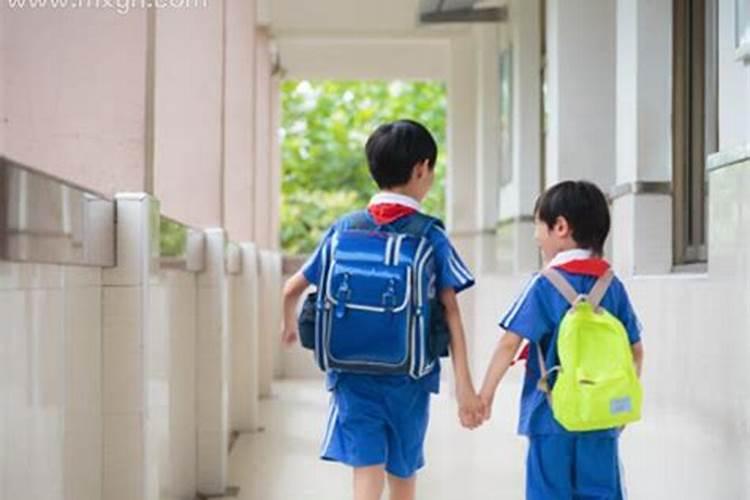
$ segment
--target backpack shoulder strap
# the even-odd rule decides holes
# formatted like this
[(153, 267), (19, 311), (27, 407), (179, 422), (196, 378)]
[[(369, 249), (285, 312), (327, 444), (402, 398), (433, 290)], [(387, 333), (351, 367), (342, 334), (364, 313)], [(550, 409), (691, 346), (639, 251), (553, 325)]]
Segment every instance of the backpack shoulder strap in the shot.
[[(575, 305), (581, 294), (578, 293), (559, 271), (553, 268), (547, 268), (542, 273), (558, 291), (571, 305)], [(586, 297), (587, 302), (592, 306), (594, 310), (598, 309), (604, 296), (612, 283), (614, 278), (614, 273), (610, 268), (598, 279)]]
[(344, 216), (337, 223), (337, 230), (341, 231), (350, 229), (353, 230), (369, 230), (374, 229), (378, 226), (373, 223), (365, 210), (360, 210)]
[(562, 274), (557, 269), (549, 267), (543, 270), (541, 274), (550, 281), (550, 282), (557, 290), (571, 305), (575, 305), (579, 298), (579, 294)]
[[(562, 274), (555, 268), (550, 267), (543, 270), (540, 274), (546, 278), (553, 286), (566, 300), (572, 307), (579, 299), (579, 294)], [(551, 408), (552, 404), (550, 395), (551, 391), (549, 377), (560, 368), (555, 366), (552, 370), (548, 370), (544, 354), (542, 348), (541, 342), (536, 342), (536, 348), (540, 373), (540, 378), (536, 387), (544, 393)], [(550, 345), (549, 354), (553, 351), (554, 338)]]
[(425, 237), (433, 226), (444, 228), (443, 222), (439, 219), (419, 212), (415, 212), (398, 228), (398, 232), (419, 237)]
[(587, 300), (596, 311), (599, 308), (604, 296), (612, 283), (614, 278), (614, 272), (610, 269), (598, 279), (589, 293)]

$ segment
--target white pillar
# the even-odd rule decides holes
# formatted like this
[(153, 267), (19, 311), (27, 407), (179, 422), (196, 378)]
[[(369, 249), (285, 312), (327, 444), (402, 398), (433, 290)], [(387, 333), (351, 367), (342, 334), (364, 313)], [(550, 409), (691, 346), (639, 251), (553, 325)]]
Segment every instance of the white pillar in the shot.
[(250, 432), (257, 430), (259, 426), (258, 403), (259, 393), (258, 386), (259, 364), (258, 334), (259, 330), (259, 310), (258, 303), (259, 281), (257, 249), (253, 243), (240, 244), (241, 273), (233, 278), (232, 308), (232, 378), (231, 401), (231, 431)]
[(281, 293), (282, 281), (281, 257), (278, 253), (266, 250), (262, 250), (258, 253), (260, 266), (259, 295), (260, 324), (259, 333), (259, 389), (261, 397), (269, 397), (271, 393), (271, 384), (275, 374), (279, 374), (281, 358), (280, 330), (281, 326)]
[(476, 196), (477, 174), (476, 142), (477, 76), (476, 44), (473, 35), (469, 34), (452, 39), (450, 54), (450, 75), (448, 85), (448, 165), (446, 175), (446, 222), (455, 239), (463, 241), (476, 235), (479, 228), (478, 223)]
[[(499, 255), (502, 270), (518, 273), (526, 273), (539, 267), (539, 254), (533, 239), (533, 205), (541, 190), (542, 169), (541, 76), (542, 61), (541, 50), (541, 7), (538, 1), (514, 0), (510, 5), (509, 42), (504, 43), (503, 54), (511, 59), (511, 142), (510, 165), (501, 164), (501, 169), (510, 169), (509, 175), (505, 176), (499, 195), (499, 228), (498, 233)], [(503, 155), (506, 162), (508, 155)]]
[(672, 199), (670, 194), (671, 158), (672, 4), (672, 0), (628, 0), (617, 2), (617, 59), (616, 186), (614, 190), (613, 219), (614, 261), (618, 272), (626, 274), (668, 272), (672, 267)]
[(219, 495), (226, 491), (228, 468), (229, 420), (230, 362), (229, 354), (228, 287), (225, 258), (226, 232), (222, 229), (207, 229), (206, 234), (205, 268), (198, 278), (197, 383), (198, 479), (197, 484), (200, 494)]
[(546, 187), (567, 179), (585, 179), (596, 183), (604, 190), (608, 190), (615, 182), (615, 29), (616, 0), (549, 0), (547, 15), (547, 41), (548, 135), (546, 141)]
[[(477, 193), (478, 170), (477, 161), (477, 110), (478, 102), (477, 93), (478, 87), (476, 79), (478, 74), (477, 43), (474, 31), (452, 38), (450, 48), (450, 64), (448, 84), (448, 124), (447, 128), (448, 158), (446, 177), (446, 221), (451, 240), (471, 270), (476, 274), (481, 252), (477, 252), (477, 242), (481, 240), (480, 219), (478, 214)], [(467, 332), (473, 332), (474, 310), (473, 292), (460, 294), (460, 303)], [(449, 364), (445, 364), (444, 377), (449, 379), (451, 371)]]
[(476, 82), (477, 87), (476, 98), (476, 183), (475, 195), (477, 235), (475, 239), (475, 273), (493, 271), (496, 267), (495, 231), (498, 218), (498, 201), (500, 165), (500, 119), (499, 112), (500, 100), (498, 55), (500, 44), (499, 39), (501, 26), (497, 24), (489, 24), (474, 27), (477, 47)]
[(155, 415), (163, 415), (164, 400), (159, 384), (152, 381), (155, 345), (149, 314), (149, 306), (151, 299), (151, 277), (158, 269), (158, 202), (145, 194), (124, 194), (117, 196), (117, 267), (103, 271), (103, 329), (102, 333), (103, 421), (104, 434), (103, 497), (109, 500), (129, 500), (135, 498), (154, 500), (159, 499), (159, 442), (158, 429), (163, 423)]

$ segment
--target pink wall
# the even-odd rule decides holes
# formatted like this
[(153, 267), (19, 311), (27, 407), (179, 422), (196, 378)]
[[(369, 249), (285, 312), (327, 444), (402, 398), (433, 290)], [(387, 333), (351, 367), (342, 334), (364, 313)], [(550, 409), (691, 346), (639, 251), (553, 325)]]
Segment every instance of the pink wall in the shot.
[(154, 184), (156, 197), (161, 200), (163, 213), (182, 222), (203, 227), (218, 227), (222, 225), (222, 190), (221, 175), (222, 153), (222, 113), (223, 1), (211, 1), (205, 9), (164, 9), (157, 12), (156, 33), (155, 142)]
[(251, 241), (253, 220), (253, 184), (255, 99), (254, 95), (255, 83), (255, 29), (256, 9), (254, 0), (227, 0), (226, 27), (225, 134), (224, 148), (225, 168), (224, 184), (225, 188), (225, 225), (231, 239), (237, 241)]
[(110, 195), (120, 191), (143, 190), (145, 174), (145, 96), (147, 37), (147, 16), (145, 10), (135, 9), (127, 15), (120, 15), (109, 9), (11, 9), (3, 1), (0, 31), (3, 41), (2, 75), (5, 115), (3, 153), (12, 159)]
[(214, 0), (205, 8), (131, 10), (125, 16), (108, 9), (12, 9), (0, 1), (0, 154), (89, 188), (106, 193), (151, 191), (160, 200), (163, 214), (198, 227), (225, 227), (233, 241), (254, 241), (264, 248), (278, 248), (279, 228), (280, 158), (276, 151), (278, 122), (278, 81), (271, 76), (270, 33), (256, 27), (256, 0)]

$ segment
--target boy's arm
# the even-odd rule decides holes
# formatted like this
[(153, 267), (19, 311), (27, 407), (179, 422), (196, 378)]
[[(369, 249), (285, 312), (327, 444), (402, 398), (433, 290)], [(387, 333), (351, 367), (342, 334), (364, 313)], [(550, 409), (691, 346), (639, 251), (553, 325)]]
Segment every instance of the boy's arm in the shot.
[(480, 397), (483, 403), (485, 412), (484, 419), (489, 419), (491, 415), (491, 409), (494, 396), (498, 386), (514, 359), (523, 341), (522, 337), (512, 332), (507, 331), (501, 338), (498, 343), (487, 371), (480, 392)]
[(309, 283), (301, 271), (299, 271), (286, 281), (283, 291), (283, 307), (282, 340), (283, 344), (287, 346), (291, 345), (297, 340), (298, 336), (297, 316), (296, 311), (299, 298), (309, 285)]
[(455, 290), (449, 287), (443, 289), (440, 293), (440, 299), (445, 308), (445, 314), (451, 335), (450, 344), (450, 350), (456, 382), (456, 389), (459, 406), (459, 415), (463, 425), (470, 428), (474, 428), (481, 424), (481, 415), (483, 411), (481, 401), (477, 396), (470, 373), (465, 335)]
[(639, 378), (641, 377), (643, 361), (644, 357), (644, 350), (642, 342), (639, 341), (631, 345), (631, 348), (636, 369)]

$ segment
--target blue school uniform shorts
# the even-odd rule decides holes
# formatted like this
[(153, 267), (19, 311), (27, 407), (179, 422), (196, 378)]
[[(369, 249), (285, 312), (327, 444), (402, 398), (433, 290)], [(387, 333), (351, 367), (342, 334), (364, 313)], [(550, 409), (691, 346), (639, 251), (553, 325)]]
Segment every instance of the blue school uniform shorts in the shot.
[(353, 467), (383, 465), (389, 474), (402, 478), (411, 478), (424, 464), (423, 446), (428, 425), (430, 392), (421, 383), (404, 376), (375, 376), (341, 373), (337, 378), (335, 386), (332, 390), (329, 416), (321, 452), (321, 459), (340, 462)]
[(618, 455), (618, 442), (616, 437), (606, 436), (589, 436), (578, 434), (549, 434), (530, 436), (527, 464), (527, 500), (625, 500), (626, 496), (623, 486), (620, 463)]

